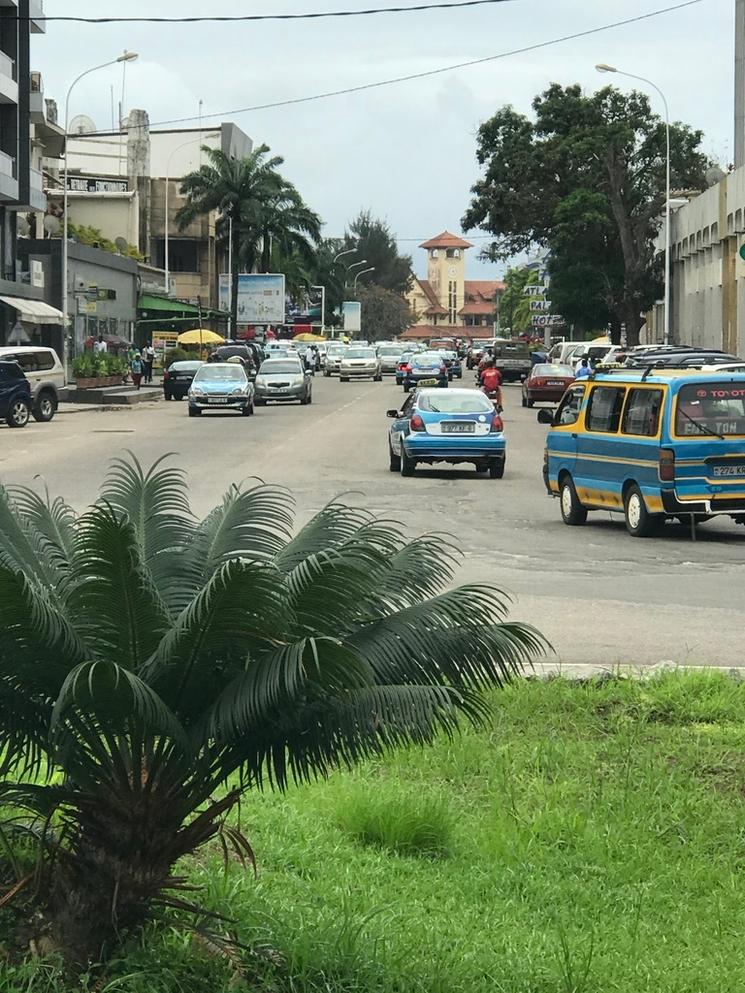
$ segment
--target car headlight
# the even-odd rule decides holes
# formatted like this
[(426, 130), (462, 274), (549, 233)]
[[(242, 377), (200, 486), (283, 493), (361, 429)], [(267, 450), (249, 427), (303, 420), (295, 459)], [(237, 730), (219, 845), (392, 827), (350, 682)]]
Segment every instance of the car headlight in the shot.
[(255, 385), (258, 386), (264, 387), (268, 384), (267, 383), (266, 379), (263, 377), (257, 377), (255, 381)]
[(233, 390), (231, 395), (236, 396), (241, 396), (246, 395), (247, 391), (247, 385), (242, 387), (238, 387)]
[(193, 396), (198, 397), (205, 397), (205, 392), (201, 387), (197, 386), (192, 388), (190, 392)]
[(304, 381), (304, 377), (302, 376), (297, 376), (293, 379), (292, 384), (294, 386), (299, 386), (303, 385)]

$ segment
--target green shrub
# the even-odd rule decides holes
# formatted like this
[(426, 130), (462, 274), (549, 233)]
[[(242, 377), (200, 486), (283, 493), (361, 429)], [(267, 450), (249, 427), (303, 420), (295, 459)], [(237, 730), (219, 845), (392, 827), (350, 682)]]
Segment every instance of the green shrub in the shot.
[(382, 848), (398, 854), (427, 857), (447, 857), (454, 848), (455, 819), (447, 803), (439, 797), (396, 794), (387, 790), (381, 794), (359, 793), (345, 796), (339, 816), (340, 825), (360, 843)]
[(94, 353), (87, 351), (73, 360), (73, 372), (76, 378), (94, 378), (124, 375), (128, 369), (127, 361), (119, 356), (107, 353)]

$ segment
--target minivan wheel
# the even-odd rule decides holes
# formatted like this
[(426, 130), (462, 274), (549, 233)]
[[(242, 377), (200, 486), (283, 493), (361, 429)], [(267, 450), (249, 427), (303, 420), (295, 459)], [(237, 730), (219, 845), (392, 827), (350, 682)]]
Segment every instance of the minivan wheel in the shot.
[(38, 422), (48, 422), (52, 420), (55, 415), (57, 407), (57, 402), (55, 397), (49, 392), (44, 392), (39, 397), (35, 406), (32, 411), (34, 419)]
[(634, 537), (644, 538), (652, 536), (658, 528), (659, 518), (655, 515), (649, 513), (642, 493), (638, 486), (634, 483), (627, 492), (624, 505), (625, 511), (625, 520), (627, 531)]
[(573, 481), (570, 476), (566, 476), (561, 485), (560, 499), (562, 516), (564, 523), (570, 526), (578, 526), (586, 523), (588, 512), (582, 505), (579, 500)]
[(12, 428), (22, 428), (26, 426), (29, 420), (31, 411), (28, 403), (22, 399), (17, 399), (11, 404), (7, 419), (8, 425)]

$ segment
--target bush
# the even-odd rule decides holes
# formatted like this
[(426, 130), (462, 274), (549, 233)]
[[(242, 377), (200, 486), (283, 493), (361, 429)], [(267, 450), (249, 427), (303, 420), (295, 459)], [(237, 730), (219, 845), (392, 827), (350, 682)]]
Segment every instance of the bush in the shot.
[(98, 353), (86, 352), (73, 360), (73, 372), (76, 379), (95, 378), (124, 375), (129, 368), (125, 359), (109, 353)]
[(185, 349), (177, 347), (167, 351), (165, 355), (164, 367), (168, 369), (172, 363), (183, 361), (187, 361), (195, 357)]
[(373, 796), (363, 793), (345, 797), (339, 820), (342, 827), (360, 843), (386, 849), (397, 854), (428, 857), (446, 857), (453, 850), (455, 820), (446, 802), (438, 797), (397, 795), (393, 793)]

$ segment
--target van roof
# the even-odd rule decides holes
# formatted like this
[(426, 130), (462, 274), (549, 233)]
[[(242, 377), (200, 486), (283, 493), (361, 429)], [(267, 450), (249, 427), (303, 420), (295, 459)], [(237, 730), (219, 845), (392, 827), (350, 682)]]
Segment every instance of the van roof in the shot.
[(664, 384), (673, 385), (677, 382), (710, 381), (712, 377), (745, 382), (745, 372), (726, 372), (704, 371), (700, 369), (681, 369), (658, 367), (609, 370), (588, 377), (588, 381), (599, 383), (637, 383)]

